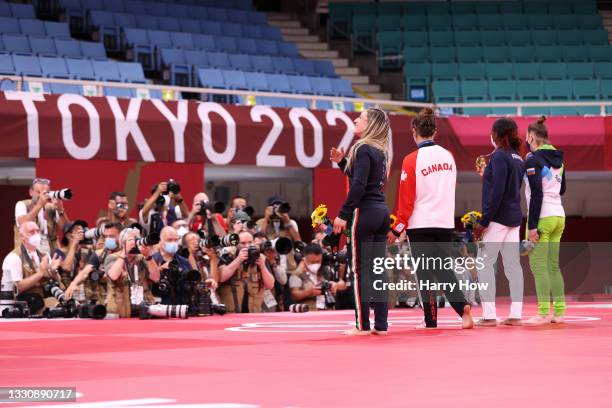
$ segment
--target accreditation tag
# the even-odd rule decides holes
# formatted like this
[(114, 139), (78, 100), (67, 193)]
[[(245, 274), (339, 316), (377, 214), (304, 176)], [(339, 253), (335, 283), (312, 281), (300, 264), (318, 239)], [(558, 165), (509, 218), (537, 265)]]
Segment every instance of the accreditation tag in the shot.
[(138, 305), (142, 303), (144, 299), (144, 289), (142, 285), (136, 284), (132, 284), (130, 287), (130, 294), (131, 304), (136, 305)]
[(326, 306), (325, 297), (322, 295), (320, 295), (316, 297), (316, 306), (318, 310), (325, 310)]
[(266, 289), (264, 292), (264, 302), (266, 306), (270, 309), (274, 308), (279, 305), (278, 304), (275, 299), (270, 290)]

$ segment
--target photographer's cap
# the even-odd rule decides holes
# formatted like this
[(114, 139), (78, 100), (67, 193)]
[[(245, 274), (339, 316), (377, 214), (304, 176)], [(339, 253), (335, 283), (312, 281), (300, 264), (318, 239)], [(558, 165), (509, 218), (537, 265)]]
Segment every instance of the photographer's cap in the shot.
[(83, 229), (87, 229), (88, 228), (88, 224), (86, 221), (82, 220), (76, 220), (73, 222), (68, 223), (63, 226), (63, 234), (65, 235), (70, 232), (75, 228), (73, 227), (79, 226), (79, 225), (83, 227)]
[(271, 205), (284, 203), (285, 201), (282, 197), (278, 196), (272, 196), (268, 198), (268, 206), (272, 206)]
[(247, 213), (241, 210), (237, 211), (232, 219), (232, 222), (240, 221), (247, 222), (251, 221), (251, 219)]

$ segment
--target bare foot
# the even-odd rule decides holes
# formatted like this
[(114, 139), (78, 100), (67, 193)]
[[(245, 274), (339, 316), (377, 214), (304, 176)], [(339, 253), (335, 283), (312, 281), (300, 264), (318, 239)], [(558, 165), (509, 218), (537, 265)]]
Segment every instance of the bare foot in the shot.
[(474, 323), (473, 318), (471, 314), (471, 306), (467, 304), (464, 307), (464, 309), (462, 319), (462, 329), (471, 329), (474, 327)]

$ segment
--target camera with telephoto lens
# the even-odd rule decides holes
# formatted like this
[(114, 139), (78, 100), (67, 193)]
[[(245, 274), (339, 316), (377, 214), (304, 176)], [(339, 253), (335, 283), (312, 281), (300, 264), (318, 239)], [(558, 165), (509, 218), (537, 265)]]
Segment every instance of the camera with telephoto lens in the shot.
[(282, 202), (280, 203), (275, 203), (273, 206), (274, 211), (273, 212), (273, 216), (279, 217), (282, 214), (287, 214), (291, 211), (291, 207), (289, 203), (287, 202)]
[(94, 282), (99, 282), (102, 277), (104, 276), (104, 272), (103, 272), (98, 269), (94, 269), (89, 275), (89, 279), (90, 279)]
[(229, 247), (238, 245), (239, 241), (239, 237), (238, 234), (231, 233), (221, 237), (214, 235), (210, 235), (205, 238), (201, 238), (199, 241), (199, 246), (201, 247), (210, 248)]
[(235, 212), (242, 211), (252, 218), (254, 214), (254, 208), (251, 206), (247, 206), (242, 208), (238, 207), (235, 207), (234, 210)]
[(341, 264), (346, 264), (348, 257), (346, 249), (336, 252), (332, 252), (324, 251), (322, 258), (322, 265), (330, 266), (335, 269)]
[(141, 238), (136, 239), (134, 247), (128, 252), (131, 254), (140, 254), (139, 246), (146, 247), (151, 247), (158, 244), (160, 240), (160, 237), (158, 233), (150, 233), (149, 235)]
[(11, 284), (3, 283), (0, 293), (0, 317), (5, 318), (28, 318), (30, 315), (30, 309), (27, 302), (23, 301), (17, 301), (15, 298), (15, 292), (14, 285), (11, 281)]
[(106, 318), (107, 310), (105, 305), (99, 304), (88, 304), (84, 305), (78, 305), (78, 318), (85, 318), (94, 319), (98, 320)]
[(325, 298), (326, 308), (332, 308), (334, 307), (336, 303), (336, 299), (334, 295), (331, 290), (332, 284), (331, 282), (327, 281), (323, 281), (320, 285), (321, 293)]
[(268, 251), (275, 250), (278, 254), (282, 255), (286, 255), (290, 253), (293, 248), (293, 243), (289, 238), (283, 237), (279, 237), (272, 240), (265, 241), (263, 245), (263, 250), (267, 252)]
[(177, 305), (155, 304), (151, 305), (143, 301), (138, 307), (138, 311), (139, 319), (144, 320), (154, 318), (174, 318), (187, 319), (189, 316), (189, 305)]
[(83, 240), (80, 241), (80, 244), (92, 244), (96, 241), (102, 236), (103, 236), (105, 228), (103, 224), (101, 226), (94, 228), (88, 229), (90, 228), (85, 228), (84, 231), (84, 236)]
[(218, 201), (213, 203), (204, 201), (203, 200), (199, 202), (199, 211), (195, 214), (200, 215), (205, 217), (207, 215), (207, 211), (220, 214), (226, 211), (226, 206), (224, 202)]
[(296, 263), (297, 263), (301, 262), (304, 256), (303, 253), (304, 249), (306, 245), (303, 241), (295, 241), (293, 244), (293, 255)]
[(167, 192), (170, 192), (174, 194), (175, 195), (179, 194), (181, 192), (181, 188), (179, 184), (173, 179), (169, 179), (167, 183)]
[(64, 188), (64, 189), (49, 191), (49, 198), (52, 199), (66, 200), (70, 200), (73, 196), (72, 190), (67, 188)]
[[(211, 295), (212, 291), (208, 286), (206, 282), (198, 281), (192, 285), (188, 302), (189, 306), (189, 314), (192, 316), (208, 316), (215, 314), (224, 315), (228, 309), (225, 304), (221, 304)], [(199, 273), (195, 271), (198, 275), (198, 279), (200, 277)]]
[(252, 244), (250, 245), (249, 245), (247, 249), (248, 253), (247, 258), (243, 263), (245, 266), (250, 267), (254, 266), (259, 258), (260, 254), (260, 252), (257, 246)]

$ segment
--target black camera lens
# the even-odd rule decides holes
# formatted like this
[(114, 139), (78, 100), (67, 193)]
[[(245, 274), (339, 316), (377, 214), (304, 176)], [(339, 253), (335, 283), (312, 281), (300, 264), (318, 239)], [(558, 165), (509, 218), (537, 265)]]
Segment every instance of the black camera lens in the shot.
[(180, 186), (175, 180), (171, 179), (167, 182), (167, 188), (169, 192), (171, 192), (176, 195), (177, 193), (178, 195), (181, 191), (181, 187)]

